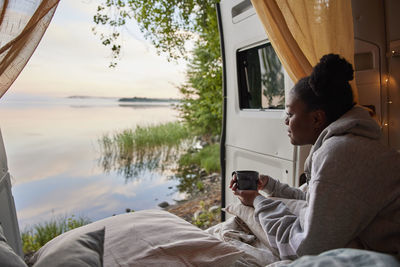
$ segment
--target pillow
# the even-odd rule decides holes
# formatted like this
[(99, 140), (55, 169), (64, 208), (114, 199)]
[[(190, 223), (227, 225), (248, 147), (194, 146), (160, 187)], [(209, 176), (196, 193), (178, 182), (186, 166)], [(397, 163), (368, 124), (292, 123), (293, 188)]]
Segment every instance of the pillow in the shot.
[[(230, 266), (244, 253), (232, 245), (228, 243), (223, 242), (182, 219), (168, 212), (161, 210), (143, 210), (119, 215), (107, 218), (81, 227), (65, 233), (71, 236), (75, 236), (87, 231), (105, 226), (107, 230), (105, 234), (104, 253), (104, 266)], [(60, 236), (48, 245), (54, 246), (66, 237)]]
[(103, 266), (103, 246), (104, 242), (105, 228), (103, 227), (102, 229), (84, 234), (79, 236), (75, 236), (67, 235), (57, 243), (52, 245), (48, 245), (41, 248), (35, 263), (33, 267), (50, 266), (54, 267), (63, 266), (75, 267), (82, 266)]
[[(254, 235), (265, 245), (270, 248), (270, 245), (266, 235), (261, 226), (260, 223), (255, 220), (254, 213), (254, 208), (244, 205), (239, 202), (233, 203), (228, 205), (225, 209), (225, 211), (240, 218), (243, 222), (244, 221)], [(278, 198), (274, 197), (268, 197), (271, 199), (278, 200), (282, 201), (293, 214), (299, 216), (301, 209), (306, 206), (306, 201), (302, 200)]]
[(1, 266), (14, 267), (27, 267), (27, 266), (23, 260), (18, 256), (8, 244), (3, 232), (1, 225), (0, 226), (0, 262)]

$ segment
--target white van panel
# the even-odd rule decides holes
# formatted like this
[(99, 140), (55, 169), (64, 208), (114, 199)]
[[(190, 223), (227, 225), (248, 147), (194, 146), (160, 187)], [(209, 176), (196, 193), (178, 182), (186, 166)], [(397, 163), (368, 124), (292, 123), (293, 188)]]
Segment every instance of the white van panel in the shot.
[(257, 13), (255, 11), (252, 7), (251, 1), (249, 0), (245, 0), (243, 1), (234, 1), (236, 2), (234, 9), (233, 7), (231, 12), (232, 16), (232, 21), (233, 23), (237, 23)]
[[(287, 127), (284, 123), (285, 109), (267, 109), (263, 110), (253, 109), (240, 109), (239, 100), (239, 92), (237, 52), (249, 49), (268, 42), (268, 38), (262, 25), (253, 8), (248, 9), (246, 1), (230, 1), (221, 1), (220, 6), (223, 31), (225, 58), (225, 65), (226, 81), (225, 79), (227, 105), (225, 113), (226, 119), (225, 166), (225, 201), (223, 205), (236, 201), (228, 187), (232, 171), (242, 169), (255, 170), (263, 174), (267, 174), (279, 180), (292, 186), (298, 186), (298, 177), (303, 171), (304, 161), (308, 154), (310, 147), (296, 147), (291, 144), (287, 134)], [(294, 84), (284, 70), (285, 98)], [(238, 14), (238, 5), (242, 5), (244, 14)]]
[[(284, 110), (268, 110), (264, 111), (254, 110), (240, 110), (239, 105), (238, 82), (237, 71), (236, 52), (244, 48), (250, 48), (268, 40), (263, 27), (256, 15), (252, 15), (246, 19), (234, 24), (232, 22), (231, 8), (242, 1), (226, 1), (221, 3), (222, 17), (224, 28), (226, 59), (226, 67), (227, 79), (226, 83), (227, 89), (227, 130), (226, 145), (242, 148), (258, 153), (277, 157), (289, 160), (293, 159), (294, 148), (288, 141), (286, 127), (284, 124)], [(292, 86), (286, 84), (285, 87)], [(229, 4), (230, 8), (225, 6)], [(285, 78), (285, 82), (289, 81)]]
[[(289, 184), (295, 184), (294, 177), (295, 167), (294, 162), (289, 160), (285, 160), (278, 158), (262, 154), (256, 153), (239, 148), (230, 146), (226, 146), (226, 169), (228, 177), (235, 170), (257, 170), (259, 173), (271, 175), (270, 176), (280, 180), (281, 182)], [(239, 201), (236, 196), (234, 196), (231, 190), (228, 186), (230, 180), (227, 181), (227, 186), (225, 189), (225, 195), (226, 203), (234, 203)]]

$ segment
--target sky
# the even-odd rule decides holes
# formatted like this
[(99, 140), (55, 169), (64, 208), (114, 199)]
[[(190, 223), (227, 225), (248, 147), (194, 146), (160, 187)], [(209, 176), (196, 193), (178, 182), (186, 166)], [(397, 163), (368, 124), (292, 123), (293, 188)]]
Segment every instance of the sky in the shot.
[(61, 0), (54, 16), (38, 47), (28, 63), (4, 97), (26, 95), (64, 97), (75, 95), (110, 97), (133, 97), (180, 98), (177, 88), (185, 79), (185, 66), (183, 62), (176, 63), (167, 61), (166, 55), (157, 55), (156, 51), (150, 42), (144, 39), (142, 34), (134, 21), (128, 23), (127, 29), (123, 33), (122, 57), (115, 69), (108, 68), (111, 58), (110, 48), (103, 46), (99, 38), (92, 33), (91, 29), (94, 25), (92, 20), (99, 2), (98, 0)]

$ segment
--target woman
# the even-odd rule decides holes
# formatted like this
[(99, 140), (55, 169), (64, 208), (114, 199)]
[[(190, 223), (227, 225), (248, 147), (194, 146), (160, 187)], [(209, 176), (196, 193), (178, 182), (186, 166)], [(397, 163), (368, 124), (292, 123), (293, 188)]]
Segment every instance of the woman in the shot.
[(306, 200), (306, 204), (298, 216), (291, 213), (281, 201), (269, 199), (252, 190), (237, 190), (236, 177), (232, 179), (230, 186), (242, 203), (255, 208), (255, 218), (259, 221), (271, 245), (279, 249), (281, 259), (294, 259), (303, 255), (317, 254), (330, 249), (345, 247), (360, 248), (392, 254), (400, 258), (400, 157), (397, 152), (388, 149), (379, 142), (381, 131), (379, 126), (365, 109), (354, 104), (352, 91), (349, 81), (353, 79), (353, 67), (344, 59), (333, 53), (322, 57), (319, 63), (315, 66), (311, 75), (300, 80), (291, 91), (286, 105), (288, 113), (284, 123), (288, 126), (288, 135), (293, 145), (314, 145), (305, 164), (305, 173), (307, 178), (308, 188), (306, 193), (296, 188), (290, 187), (268, 176), (260, 175), (258, 189), (276, 197)]

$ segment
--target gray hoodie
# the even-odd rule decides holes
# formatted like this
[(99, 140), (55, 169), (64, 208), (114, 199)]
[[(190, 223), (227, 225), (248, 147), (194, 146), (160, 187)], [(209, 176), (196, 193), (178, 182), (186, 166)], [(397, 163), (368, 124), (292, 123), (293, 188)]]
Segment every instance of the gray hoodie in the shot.
[(303, 255), (317, 254), (330, 249), (346, 247), (360, 248), (382, 252), (394, 255), (400, 258), (400, 154), (394, 150), (390, 150), (379, 142), (381, 134), (380, 128), (377, 124), (362, 107), (356, 106), (321, 132), (305, 163), (305, 172), (309, 182), (308, 191), (305, 193), (271, 178), (263, 190), (275, 197), (301, 199), (307, 201), (298, 216), (287, 209), (283, 202), (259, 196), (254, 200), (255, 216), (260, 223), (272, 246), (277, 247), (282, 259), (294, 259)]

